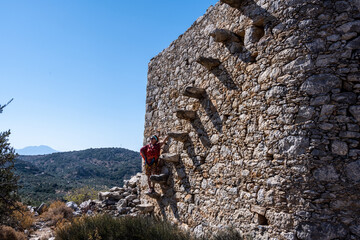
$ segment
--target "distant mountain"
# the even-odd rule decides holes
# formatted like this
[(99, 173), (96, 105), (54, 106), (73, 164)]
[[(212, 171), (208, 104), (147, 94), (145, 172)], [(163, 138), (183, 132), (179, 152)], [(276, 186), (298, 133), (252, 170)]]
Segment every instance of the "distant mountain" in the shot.
[(44, 145), (39, 145), (41, 146), (29, 146), (22, 149), (17, 149), (16, 152), (17, 153), (21, 155), (41, 155), (55, 153), (59, 151), (55, 150), (48, 146)]
[(23, 202), (33, 203), (38, 204), (39, 202), (60, 199), (71, 190), (87, 186), (93, 187), (97, 190), (107, 189), (114, 186), (123, 186), (123, 179), (128, 179), (133, 175), (141, 171), (141, 162), (140, 153), (122, 148), (99, 148), (97, 149), (90, 149), (79, 151), (65, 152), (61, 152), (44, 155), (27, 156), (19, 155), (15, 162), (15, 173), (20, 176), (19, 184), (23, 187), (18, 191)]

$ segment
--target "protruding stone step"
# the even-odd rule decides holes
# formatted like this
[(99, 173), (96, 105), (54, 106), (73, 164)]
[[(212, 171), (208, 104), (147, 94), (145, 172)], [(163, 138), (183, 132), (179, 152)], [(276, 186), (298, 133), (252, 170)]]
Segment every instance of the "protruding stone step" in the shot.
[(237, 9), (241, 7), (241, 6), (244, 1), (245, 0), (220, 0), (220, 2), (227, 4), (232, 7), (234, 8), (238, 8)]
[(173, 139), (177, 141), (179, 141), (183, 142), (187, 141), (188, 137), (188, 133), (176, 132), (170, 132), (172, 133), (168, 133), (168, 136)]
[(251, 205), (251, 209), (249, 209), (253, 212), (257, 213), (261, 215), (265, 215), (266, 211), (266, 208), (256, 205)]
[(241, 42), (241, 39), (234, 33), (229, 30), (223, 29), (216, 29), (209, 34), (209, 35), (213, 37), (215, 42), (223, 42), (221, 43), (230, 42)]
[(141, 212), (145, 213), (149, 213), (153, 212), (154, 208), (155, 207), (151, 204), (139, 204), (141, 205), (137, 205), (136, 208), (140, 210)]
[(190, 120), (194, 120), (196, 117), (196, 113), (195, 111), (183, 110), (176, 110), (175, 112), (177, 117), (181, 119)]
[(165, 153), (161, 155), (160, 158), (161, 159), (167, 162), (170, 162), (175, 163), (179, 162), (179, 158), (180, 156), (179, 154)]
[(163, 184), (166, 183), (169, 176), (170, 175), (164, 174), (160, 174), (158, 175), (151, 175), (150, 177), (150, 181), (151, 181), (155, 183)]
[(193, 87), (188, 86), (190, 87), (186, 87), (183, 93), (184, 96), (200, 99), (204, 98), (206, 94), (206, 93), (205, 89)]
[(222, 63), (217, 59), (204, 57), (200, 57), (195, 61), (202, 65), (210, 71), (219, 66)]

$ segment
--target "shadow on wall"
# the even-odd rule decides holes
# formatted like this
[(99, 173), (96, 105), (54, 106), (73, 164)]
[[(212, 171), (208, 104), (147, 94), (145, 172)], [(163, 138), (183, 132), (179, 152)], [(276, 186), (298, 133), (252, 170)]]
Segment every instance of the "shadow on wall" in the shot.
[(215, 39), (216, 42), (223, 42), (225, 46), (229, 51), (232, 54), (246, 63), (255, 62), (257, 56), (257, 52), (252, 52), (247, 48), (249, 45), (257, 43), (265, 34), (271, 34), (271, 29), (275, 26), (281, 21), (265, 9), (260, 6), (253, 0), (247, 0), (243, 1), (239, 0), (221, 0), (221, 2), (225, 3), (239, 10), (241, 14), (246, 16), (252, 20), (252, 26), (248, 27), (240, 32), (231, 32), (228, 30), (220, 30), (218, 29), (210, 35), (215, 35), (216, 33), (221, 34), (220, 31), (228, 31), (228, 34), (231, 34), (231, 38), (226, 39), (222, 38)]
[[(164, 219), (168, 219), (168, 216), (166, 212), (168, 206), (171, 210), (175, 218), (178, 219), (180, 218), (178, 211), (177, 205), (176, 192), (174, 188), (175, 183), (174, 182), (173, 170), (171, 171), (167, 171), (169, 172), (169, 176), (168, 181), (166, 185), (160, 185), (163, 193), (165, 192), (164, 197), (157, 199), (157, 202), (160, 209), (161, 215), (162, 215)], [(175, 165), (166, 164), (166, 168), (170, 169), (171, 168), (175, 168), (177, 174), (177, 178), (180, 179), (179, 187), (182, 187), (187, 194), (191, 193), (191, 188), (189, 179), (185, 171), (185, 168), (183, 162), (179, 158), (179, 162)]]
[(216, 108), (211, 101), (207, 93), (205, 93), (203, 99), (200, 100), (201, 104), (214, 126), (218, 132), (222, 133), (222, 130), (223, 124), (219, 114)]
[(211, 74), (212, 72), (218, 79), (218, 80), (224, 84), (224, 86), (230, 90), (238, 90), (238, 87), (232, 78), (232, 77), (228, 71), (222, 66), (220, 66), (211, 70)]
[[(279, 23), (279, 20), (269, 12), (265, 9), (260, 6), (253, 0), (221, 0), (222, 3), (225, 3), (229, 5), (234, 8), (237, 8), (241, 13), (242, 14), (248, 17), (253, 21), (255, 25), (260, 24), (262, 21), (264, 26), (273, 26)], [(245, 12), (244, 9), (245, 5), (246, 7)]]
[[(196, 118), (190, 122), (192, 126), (195, 130), (197, 133), (200, 140), (204, 147), (209, 148), (211, 148), (211, 142), (209, 136), (206, 131), (204, 126), (201, 121), (198, 115), (196, 113)], [(189, 139), (188, 138), (188, 143), (192, 143), (190, 144), (193, 145), (191, 140)], [(188, 151), (189, 156), (194, 155), (189, 153)]]

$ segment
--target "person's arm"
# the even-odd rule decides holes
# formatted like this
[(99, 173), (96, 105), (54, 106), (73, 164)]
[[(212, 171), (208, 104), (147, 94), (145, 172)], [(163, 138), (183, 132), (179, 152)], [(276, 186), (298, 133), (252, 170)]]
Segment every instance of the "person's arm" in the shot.
[(147, 163), (147, 159), (146, 155), (147, 145), (145, 146), (140, 149), (140, 153), (143, 158), (145, 161), (145, 163)]
[(160, 145), (161, 148), (164, 144), (166, 144), (167, 141), (169, 137), (167, 135), (166, 137), (163, 141), (159, 143)]

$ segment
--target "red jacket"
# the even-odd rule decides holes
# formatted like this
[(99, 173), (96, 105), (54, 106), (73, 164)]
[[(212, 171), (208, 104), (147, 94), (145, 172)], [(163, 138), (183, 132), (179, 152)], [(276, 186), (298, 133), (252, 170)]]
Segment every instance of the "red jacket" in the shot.
[(148, 144), (143, 147), (140, 149), (140, 153), (143, 158), (148, 165), (152, 165), (153, 163), (157, 161), (160, 155), (160, 152), (161, 148), (159, 143), (157, 143), (153, 145), (152, 144)]

